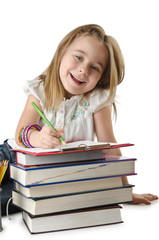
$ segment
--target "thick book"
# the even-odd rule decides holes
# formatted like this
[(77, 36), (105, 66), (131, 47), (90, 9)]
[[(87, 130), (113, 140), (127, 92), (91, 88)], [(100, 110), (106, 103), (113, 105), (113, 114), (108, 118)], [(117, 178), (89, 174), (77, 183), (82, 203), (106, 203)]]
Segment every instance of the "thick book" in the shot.
[(129, 158), (118, 156), (107, 155), (103, 160), (75, 163), (71, 164), (67, 164), (36, 166), (24, 168), (24, 167), (11, 163), (10, 166), (10, 178), (20, 183), (24, 186), (39, 184), (49, 183), (54, 182), (59, 182), (75, 180), (84, 179), (89, 179), (109, 176), (122, 175), (126, 175), (135, 173), (135, 158)]
[(27, 198), (21, 194), (15, 191), (12, 191), (12, 198), (13, 196), (12, 202), (18, 207), (24, 210), (32, 215), (41, 215), (46, 214), (66, 211), (85, 208), (105, 205), (116, 204), (128, 202), (132, 202), (132, 185), (127, 185), (120, 188), (115, 188), (90, 192), (77, 194), (67, 195), (57, 197), (53, 196), (54, 197), (35, 199)]
[(111, 205), (109, 206), (105, 206), (89, 208), (84, 209), (52, 214), (39, 216), (33, 216), (23, 211), (23, 219), (29, 231), (33, 234), (50, 232), (57, 231), (76, 229), (83, 228), (99, 226), (121, 223), (123, 222), (121, 218), (121, 206), (117, 205)]
[(94, 151), (89, 151), (71, 152), (65, 152), (65, 154), (62, 154), (62, 152), (49, 154), (45, 155), (34, 155), (22, 152), (16, 151), (15, 152), (16, 160), (16, 164), (26, 167), (35, 165), (54, 164), (66, 163), (73, 162), (86, 161), (90, 160), (94, 160), (103, 159), (103, 151), (101, 150), (95, 150), (97, 151), (92, 150)]
[(46, 197), (51, 196), (64, 195), (69, 194), (73, 194), (83, 192), (87, 192), (112, 188), (122, 187), (122, 181), (121, 176), (119, 177), (110, 177), (100, 178), (88, 180), (77, 180), (68, 182), (52, 183), (31, 186), (24, 186), (16, 182), (15, 183), (15, 190), (21, 193), (25, 196), (29, 198), (38, 198), (46, 196)]

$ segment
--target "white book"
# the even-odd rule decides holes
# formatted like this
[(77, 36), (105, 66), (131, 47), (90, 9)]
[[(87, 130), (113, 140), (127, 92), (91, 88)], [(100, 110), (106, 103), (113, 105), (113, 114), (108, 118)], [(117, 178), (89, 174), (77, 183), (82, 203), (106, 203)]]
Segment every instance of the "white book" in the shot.
[(128, 185), (120, 188), (107, 189), (85, 193), (76, 194), (60, 196), (58, 197), (51, 197), (47, 198), (33, 199), (27, 198), (18, 192), (12, 191), (12, 195), (13, 199), (12, 200), (13, 204), (14, 204), (32, 215), (40, 215), (53, 213), (78, 209), (105, 205), (116, 204), (127, 202), (131, 202), (132, 200), (132, 185)]
[(29, 198), (38, 198), (46, 196), (46, 197), (53, 196), (71, 194), (83, 192), (87, 192), (92, 191), (105, 189), (112, 188), (122, 187), (122, 181), (121, 177), (107, 177), (105, 178), (100, 178), (88, 180), (79, 180), (67, 182), (57, 183), (52, 183), (39, 185), (31, 186), (32, 187), (25, 186), (25, 187), (20, 184), (16, 182), (15, 183), (15, 189), (19, 192), (23, 194), (25, 196)]
[(61, 152), (58, 154), (48, 154), (35, 156), (35, 155), (25, 153), (17, 151), (15, 152), (16, 154), (16, 164), (18, 164), (25, 167), (37, 165), (51, 164), (66, 163), (74, 162), (85, 161), (95, 160), (102, 159), (104, 158), (102, 150), (98, 150), (94, 151), (88, 151), (72, 152), (70, 153), (68, 152), (64, 154), (61, 154)]
[(68, 230), (82, 228), (100, 226), (111, 224), (122, 223), (120, 207), (119, 205), (113, 205), (111, 206), (106, 206), (90, 208), (71, 211), (54, 214), (44, 215), (40, 216), (36, 216), (34, 217), (27, 213), (28, 212), (23, 212), (23, 219), (28, 229), (32, 234), (39, 233), (43, 233), (55, 231)]

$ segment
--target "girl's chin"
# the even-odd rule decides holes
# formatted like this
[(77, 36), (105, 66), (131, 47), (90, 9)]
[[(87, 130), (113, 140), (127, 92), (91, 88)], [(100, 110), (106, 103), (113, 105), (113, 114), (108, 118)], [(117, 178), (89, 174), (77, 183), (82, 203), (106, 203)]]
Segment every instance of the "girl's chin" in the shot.
[(66, 91), (65, 94), (66, 99), (69, 99), (74, 96), (81, 95), (84, 93), (76, 92), (70, 92)]

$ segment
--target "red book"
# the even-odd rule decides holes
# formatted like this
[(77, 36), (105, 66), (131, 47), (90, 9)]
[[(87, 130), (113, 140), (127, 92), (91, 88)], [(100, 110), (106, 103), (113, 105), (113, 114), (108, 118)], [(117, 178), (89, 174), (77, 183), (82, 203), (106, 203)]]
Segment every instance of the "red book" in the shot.
[(103, 150), (110, 149), (125, 147), (129, 146), (133, 146), (133, 144), (127, 143), (122, 144), (114, 143), (99, 142), (89, 141), (80, 141), (71, 143), (67, 143), (67, 145), (65, 148), (63, 145), (56, 147), (52, 149), (30, 148), (27, 148), (21, 147), (16, 144), (14, 139), (10, 139), (9, 144), (13, 149), (10, 150), (16, 152), (16, 163), (23, 166), (39, 165), (44, 164), (54, 164), (58, 163), (75, 162), (83, 161), (96, 160), (102, 159), (104, 158), (103, 154)]

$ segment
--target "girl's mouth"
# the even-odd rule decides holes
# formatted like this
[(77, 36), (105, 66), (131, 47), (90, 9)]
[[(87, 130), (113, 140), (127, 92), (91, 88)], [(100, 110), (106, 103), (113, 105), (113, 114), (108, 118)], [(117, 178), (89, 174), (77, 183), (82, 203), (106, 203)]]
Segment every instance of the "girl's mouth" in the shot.
[(71, 73), (70, 74), (70, 75), (73, 81), (78, 85), (82, 85), (86, 83), (86, 82), (80, 79)]

